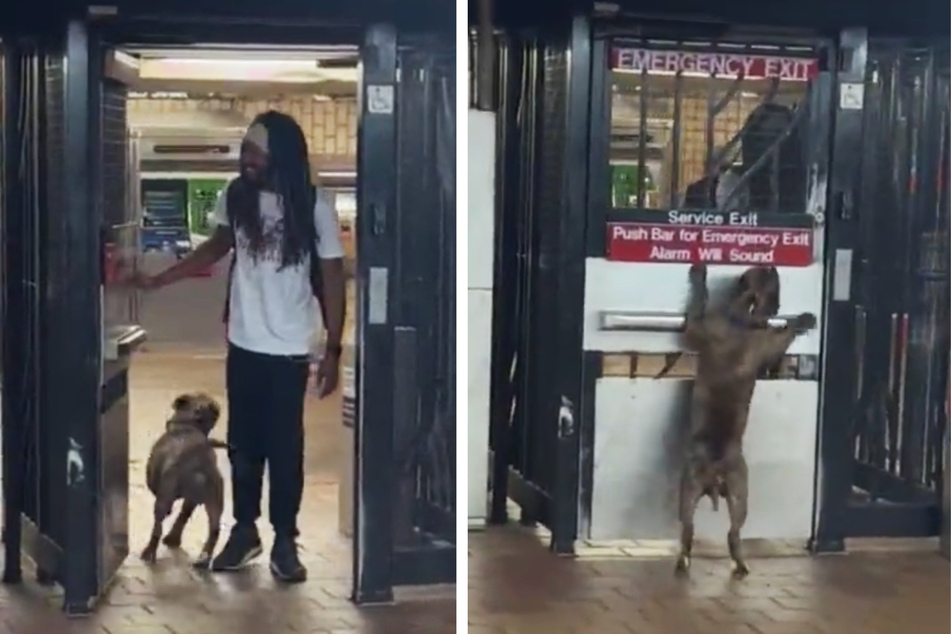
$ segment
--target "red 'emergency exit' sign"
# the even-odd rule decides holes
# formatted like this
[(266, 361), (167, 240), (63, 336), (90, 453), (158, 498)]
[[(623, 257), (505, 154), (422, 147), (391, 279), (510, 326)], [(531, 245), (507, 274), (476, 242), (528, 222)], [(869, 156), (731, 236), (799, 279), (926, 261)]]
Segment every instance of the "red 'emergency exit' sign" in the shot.
[(623, 71), (673, 74), (678, 73), (729, 78), (743, 77), (747, 79), (760, 79), (775, 78), (792, 81), (807, 81), (818, 75), (818, 61), (813, 59), (783, 56), (732, 53), (645, 49), (641, 48), (614, 48), (612, 52), (612, 68)]

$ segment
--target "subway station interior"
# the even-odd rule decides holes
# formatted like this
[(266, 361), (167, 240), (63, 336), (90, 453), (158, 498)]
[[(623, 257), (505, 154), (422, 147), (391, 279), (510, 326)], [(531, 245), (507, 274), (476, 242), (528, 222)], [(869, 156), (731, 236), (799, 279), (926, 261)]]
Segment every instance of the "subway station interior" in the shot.
[[(734, 632), (903, 631), (902, 620), (913, 612), (929, 633), (948, 629), (948, 520), (949, 180), (951, 74), (947, 7), (934, 3), (913, 12), (846, 2), (766, 6), (745, 2), (707, 4), (685, 0), (651, 6), (634, 2), (565, 3), (534, 12), (527, 4), (470, 3), (470, 162), (470, 233), (495, 249), (495, 263), (470, 272), (470, 323), (492, 347), (469, 366), (480, 388), (470, 403), (469, 520), (474, 579), (506, 571), (513, 583), (475, 581), (470, 589), (470, 622), (503, 631)], [(688, 580), (673, 575), (681, 534), (679, 492), (696, 358), (681, 339), (691, 263), (707, 263), (711, 294), (722, 292), (749, 265), (776, 266), (780, 282), (779, 328), (805, 312), (817, 316), (817, 327), (797, 336), (780, 360), (759, 374), (743, 442), (750, 494), (742, 541), (754, 573), (733, 580), (727, 555), (728, 512), (701, 499), (695, 514), (695, 556)]]
[[(4, 17), (0, 33), (2, 95), (3, 445), (3, 541), (0, 632), (23, 632), (45, 627), (81, 632), (173, 631), (446, 631), (454, 624), (455, 541), (454, 340), (449, 325), (454, 288), (454, 162), (454, 60), (450, 9), (422, 0), (394, 9), (378, 2), (328, 3), (305, 7), (279, 0), (261, 8), (215, 3), (173, 3), (158, 10), (136, 2), (42, 10)], [(221, 423), (212, 435), (224, 438), (227, 422), (223, 310), (228, 282), (229, 258), (181, 283), (152, 292), (133, 290), (123, 279), (130, 269), (154, 275), (189, 254), (209, 236), (209, 214), (221, 190), (236, 174), (241, 142), (254, 116), (269, 109), (292, 115), (306, 136), (311, 177), (333, 202), (344, 249), (347, 307), (339, 390), (321, 401), (310, 387), (305, 405), (305, 493), (300, 518), (299, 554), (312, 576), (299, 592), (283, 591), (263, 565), (223, 578), (191, 569), (207, 530), (201, 511), (187, 527), (181, 549), (161, 548), (154, 566), (138, 560), (151, 527), (153, 501), (145, 482), (145, 462), (178, 394), (204, 390), (222, 405)], [(368, 321), (360, 314), (370, 270), (391, 272), (382, 321)], [(393, 398), (394, 384), (406, 398), (398, 418), (385, 403)], [(393, 375), (394, 345), (413, 370)], [(322, 353), (323, 332), (313, 333), (313, 365)], [(421, 598), (404, 594), (405, 586), (421, 587)], [(232, 527), (227, 500), (223, 535)], [(388, 604), (372, 615), (360, 606)], [(228, 459), (218, 462), (230, 482)]]

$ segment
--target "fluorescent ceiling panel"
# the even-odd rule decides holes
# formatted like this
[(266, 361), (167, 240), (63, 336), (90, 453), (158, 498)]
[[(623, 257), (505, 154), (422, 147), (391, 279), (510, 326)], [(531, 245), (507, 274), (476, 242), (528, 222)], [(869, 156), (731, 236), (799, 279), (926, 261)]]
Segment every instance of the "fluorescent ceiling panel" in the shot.
[(152, 79), (212, 81), (275, 82), (298, 83), (317, 83), (325, 81), (357, 82), (359, 74), (357, 68), (321, 68), (315, 60), (283, 59), (261, 59), (255, 60), (233, 59), (185, 58), (168, 57), (157, 59), (140, 59), (138, 73), (140, 79)]

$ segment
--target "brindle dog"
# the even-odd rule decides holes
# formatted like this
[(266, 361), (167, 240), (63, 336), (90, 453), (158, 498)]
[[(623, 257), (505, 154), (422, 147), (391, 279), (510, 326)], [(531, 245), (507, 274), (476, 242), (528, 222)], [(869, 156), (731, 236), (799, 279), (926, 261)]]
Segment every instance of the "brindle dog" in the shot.
[(694, 532), (694, 516), (697, 504), (704, 495), (709, 496), (716, 511), (720, 495), (726, 500), (730, 517), (728, 544), (730, 556), (735, 565), (734, 575), (745, 576), (749, 571), (742, 554), (740, 533), (747, 516), (748, 490), (748, 470), (741, 446), (747, 424), (750, 404), (757, 378), (762, 369), (779, 361), (797, 335), (816, 327), (816, 317), (810, 313), (800, 314), (785, 327), (770, 327), (767, 322), (779, 310), (779, 277), (775, 267), (753, 267), (744, 272), (737, 282), (728, 302), (722, 308), (708, 309), (707, 268), (699, 264), (692, 267), (689, 273), (691, 292), (686, 318), (685, 341), (687, 347), (697, 352), (697, 368), (691, 404), (689, 432), (680, 490), (681, 552), (676, 565), (677, 572), (684, 573), (689, 568)]
[(173, 415), (166, 423), (166, 431), (153, 446), (146, 468), (147, 485), (155, 497), (153, 530), (149, 542), (141, 554), (143, 560), (154, 563), (159, 542), (162, 536), (163, 521), (171, 512), (175, 501), (182, 499), (183, 504), (171, 530), (161, 542), (172, 548), (180, 546), (184, 528), (197, 506), (204, 505), (208, 516), (209, 532), (201, 553), (194, 565), (201, 568), (208, 566), (220, 533), (220, 523), (224, 508), (224, 482), (216, 461), (215, 449), (228, 447), (226, 443), (208, 437), (220, 417), (220, 407), (212, 397), (201, 393), (180, 395), (172, 404)]

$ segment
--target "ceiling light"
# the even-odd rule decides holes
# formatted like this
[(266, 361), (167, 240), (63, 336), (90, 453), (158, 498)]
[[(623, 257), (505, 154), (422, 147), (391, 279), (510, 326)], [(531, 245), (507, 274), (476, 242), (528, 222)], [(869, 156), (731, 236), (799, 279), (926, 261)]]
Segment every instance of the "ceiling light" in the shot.
[(318, 176), (325, 178), (355, 178), (357, 174), (355, 171), (318, 171)]
[(153, 79), (211, 81), (232, 81), (237, 82), (262, 81), (288, 83), (318, 83), (324, 81), (335, 81), (353, 83), (359, 79), (359, 72), (355, 69), (324, 69), (315, 67), (312, 60), (247, 60), (233, 59), (223, 60), (169, 57), (160, 59), (150, 59), (142, 61), (138, 74), (141, 80)]
[(276, 67), (302, 68), (307, 69), (313, 68), (311, 60), (289, 59), (250, 59), (228, 58), (203, 58), (181, 57), (163, 57), (147, 60), (153, 62), (157, 61), (165, 63), (191, 65), (239, 66)]
[(198, 44), (186, 47), (129, 47), (124, 49), (145, 59), (165, 59), (169, 58), (186, 59), (212, 59), (216, 60), (241, 59), (248, 61), (271, 59), (288, 60), (288, 59), (309, 61), (326, 58), (335, 58), (350, 54), (359, 55), (359, 48), (352, 46), (252, 46), (225, 46), (204, 44)]

